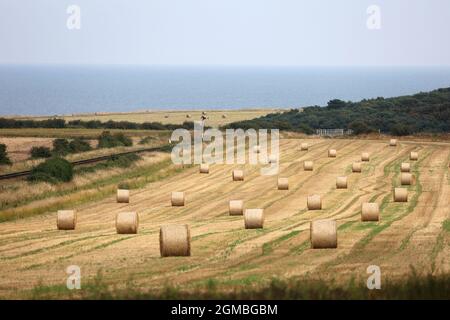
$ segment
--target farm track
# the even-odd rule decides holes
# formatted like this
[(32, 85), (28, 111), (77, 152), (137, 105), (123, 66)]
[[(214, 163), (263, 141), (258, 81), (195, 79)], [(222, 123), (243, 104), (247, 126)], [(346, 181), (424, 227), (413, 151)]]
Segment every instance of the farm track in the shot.
[[(130, 204), (117, 204), (114, 197), (79, 206), (77, 231), (57, 231), (55, 225), (55, 213), (0, 223), (0, 297), (20, 297), (39, 282), (48, 285), (64, 286), (66, 277), (65, 269), (70, 265), (80, 265), (84, 279), (94, 277), (101, 268), (105, 281), (120, 287), (131, 277), (136, 284), (143, 288), (158, 288), (170, 283), (188, 287), (205, 282), (211, 277), (224, 284), (257, 284), (273, 277), (284, 278), (303, 276), (340, 279), (366, 277), (365, 269), (371, 264), (380, 265), (383, 275), (402, 276), (408, 274), (411, 267), (434, 272), (450, 271), (448, 236), (442, 229), (442, 222), (450, 217), (448, 168), (450, 145), (408, 142), (392, 148), (383, 141), (333, 140), (310, 140), (310, 149), (306, 153), (299, 150), (300, 140), (286, 139), (280, 143), (281, 160), (279, 176), (289, 177), (289, 191), (276, 190), (277, 176), (260, 176), (260, 165), (212, 165), (209, 175), (198, 174), (198, 167), (185, 170), (177, 175), (132, 191)], [(169, 223), (187, 223), (191, 226), (192, 256), (161, 259), (159, 255), (159, 226)], [(309, 221), (320, 218), (332, 218), (338, 221), (338, 249), (327, 250), (311, 250), (309, 242)], [(420, 151), (420, 160), (412, 166), (418, 178), (416, 185), (409, 187), (410, 202), (406, 204), (392, 203), (392, 184), (398, 185), (398, 165), (407, 159), (411, 150)], [(261, 230), (244, 230), (242, 217), (228, 217), (228, 203), (229, 199), (244, 199), (246, 207), (260, 207), (265, 209), (265, 227)], [(140, 229), (138, 235), (116, 235), (114, 221), (117, 212), (126, 211), (138, 211), (140, 218)], [(365, 201), (378, 201), (382, 206), (380, 223), (360, 223), (360, 204)], [(322, 194), (324, 207), (321, 211), (307, 211), (306, 196), (313, 193)], [(170, 207), (170, 191), (185, 191), (187, 195), (186, 207)], [(369, 151), (372, 161), (363, 164), (363, 173), (351, 173), (350, 163), (359, 160), (362, 151)], [(349, 179), (349, 190), (335, 190), (335, 178), (346, 174)], [(242, 167), (245, 171), (245, 182), (231, 181), (231, 170)], [(303, 160), (314, 160), (314, 171), (306, 173), (303, 169)], [(337, 148), (338, 158), (327, 158), (328, 148)]]

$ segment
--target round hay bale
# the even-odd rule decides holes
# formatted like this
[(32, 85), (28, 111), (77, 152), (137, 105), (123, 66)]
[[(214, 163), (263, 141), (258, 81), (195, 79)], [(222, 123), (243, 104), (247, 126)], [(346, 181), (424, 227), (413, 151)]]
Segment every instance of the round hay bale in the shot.
[(224, 113), (222, 116), (223, 119), (227, 118), (227, 117)]
[(397, 139), (390, 139), (389, 145), (392, 146), (397, 146)]
[(409, 185), (413, 184), (413, 175), (410, 173), (401, 173), (401, 179), (400, 177), (401, 182), (401, 185)]
[(337, 156), (337, 151), (334, 149), (329, 149), (328, 152), (328, 157), (332, 157), (333, 158)]
[(232, 215), (243, 215), (244, 209), (244, 204), (243, 200), (230, 200), (229, 203), (229, 214)]
[(252, 229), (263, 228), (264, 220), (264, 213), (263, 209), (246, 209), (244, 215), (245, 229)]
[(185, 193), (183, 192), (172, 192), (171, 195), (171, 202), (172, 206), (184, 206), (185, 204)]
[(310, 234), (311, 248), (316, 249), (337, 248), (337, 230), (336, 221), (334, 220), (322, 219), (324, 220), (319, 220), (311, 221), (310, 226)]
[(362, 203), (361, 210), (361, 221), (379, 221), (379, 207), (378, 203)]
[(59, 210), (57, 213), (57, 222), (56, 220), (58, 230), (74, 230), (76, 226), (77, 218), (77, 214), (75, 210)]
[(308, 143), (301, 143), (301, 151), (308, 151), (309, 147)]
[(359, 173), (362, 171), (362, 166), (361, 162), (353, 162), (352, 165), (352, 172)]
[(307, 206), (308, 210), (320, 210), (322, 209), (322, 205), (321, 196), (319, 195), (309, 195), (307, 198)]
[(401, 172), (410, 172), (411, 168), (410, 163), (404, 163), (406, 162), (402, 163), (401, 164)]
[(305, 171), (313, 171), (313, 167), (314, 165), (313, 161), (304, 161), (304, 162), (303, 166)]
[(407, 202), (408, 200), (408, 193), (406, 188), (395, 188), (394, 191), (394, 202)]
[(259, 145), (255, 145), (253, 148), (253, 152), (256, 153), (260, 153), (260, 146)]
[(361, 161), (365, 161), (366, 162), (370, 160), (370, 156), (369, 153), (365, 152), (364, 151), (361, 155)]
[(288, 190), (289, 188), (288, 178), (278, 178), (278, 190)]
[(268, 159), (268, 162), (271, 163), (277, 163), (278, 159), (276, 155), (270, 155)]
[(116, 228), (117, 234), (136, 234), (138, 230), (139, 220), (138, 214), (135, 212), (121, 212), (116, 214)]
[(191, 118), (191, 115), (190, 114), (186, 114), (186, 118)]
[(207, 174), (209, 173), (209, 165), (205, 163), (202, 163), (200, 166), (199, 171), (200, 173)]
[(415, 161), (419, 160), (418, 159), (418, 152), (411, 152), (410, 155), (410, 160)]
[(178, 256), (191, 256), (190, 235), (190, 230), (188, 225), (165, 225), (160, 227), (160, 234), (159, 238), (160, 242), (160, 251), (161, 257)]
[(336, 182), (336, 188), (339, 189), (347, 189), (347, 177), (345, 176), (340, 176), (342, 177), (337, 177)]
[(233, 181), (243, 181), (244, 179), (244, 174), (243, 170), (233, 170), (232, 173), (232, 177)]
[(117, 192), (117, 203), (129, 203), (129, 190), (125, 189), (118, 189)]
[(169, 118), (169, 115), (166, 114), (165, 116), (164, 114), (164, 118)]

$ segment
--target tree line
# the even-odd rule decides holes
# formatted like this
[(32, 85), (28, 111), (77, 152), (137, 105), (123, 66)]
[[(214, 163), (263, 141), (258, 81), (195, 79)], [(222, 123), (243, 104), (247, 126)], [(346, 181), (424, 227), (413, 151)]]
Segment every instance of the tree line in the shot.
[(194, 128), (194, 123), (190, 121), (186, 121), (181, 124), (163, 124), (159, 122), (150, 122), (138, 123), (127, 121), (115, 121), (111, 120), (104, 122), (97, 120), (88, 120), (90, 121), (79, 120), (65, 121), (67, 120), (57, 118), (41, 120), (20, 119), (0, 118), (0, 128), (55, 128), (59, 129), (66, 128), (102, 129), (113, 129), (136, 130), (174, 130), (180, 128), (191, 130)]
[(373, 99), (365, 99), (358, 102), (344, 101), (337, 99), (329, 101), (326, 107), (312, 106), (299, 109), (294, 109), (284, 112), (272, 113), (255, 119), (231, 123), (224, 128), (260, 129), (264, 128), (303, 132), (310, 135), (317, 129), (323, 128), (332, 129), (338, 128), (347, 129), (352, 129), (355, 134), (361, 134), (373, 132), (380, 132), (399, 136), (420, 133), (439, 133), (450, 132), (450, 88), (443, 88), (428, 92), (423, 92), (412, 95), (389, 98), (380, 97)]

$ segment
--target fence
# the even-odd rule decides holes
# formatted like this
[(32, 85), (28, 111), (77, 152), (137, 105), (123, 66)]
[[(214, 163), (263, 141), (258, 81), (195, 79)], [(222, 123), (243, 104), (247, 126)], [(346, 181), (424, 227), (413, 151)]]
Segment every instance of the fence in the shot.
[(329, 136), (333, 137), (334, 136), (338, 136), (351, 135), (353, 132), (353, 130), (349, 129), (350, 130), (340, 129), (316, 129), (316, 135), (323, 136)]

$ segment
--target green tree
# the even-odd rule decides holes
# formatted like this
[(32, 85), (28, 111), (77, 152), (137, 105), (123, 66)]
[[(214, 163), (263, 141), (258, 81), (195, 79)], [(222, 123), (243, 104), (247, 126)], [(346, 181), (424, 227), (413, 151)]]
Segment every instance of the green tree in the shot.
[(349, 124), (349, 129), (353, 130), (354, 135), (365, 134), (376, 131), (371, 127), (364, 121), (362, 121), (356, 120), (358, 121), (354, 121)]
[(342, 108), (347, 106), (347, 103), (344, 101), (337, 99), (333, 99), (328, 102), (327, 107), (331, 109), (335, 109)]
[(65, 159), (58, 157), (53, 157), (33, 168), (28, 179), (30, 181), (42, 181), (51, 183), (70, 182), (73, 178), (73, 165)]
[(396, 124), (392, 126), (391, 125), (390, 132), (392, 135), (401, 136), (409, 135), (413, 134), (413, 130), (410, 126), (402, 124)]
[(11, 162), (7, 154), (7, 148), (5, 144), (0, 144), (0, 165), (11, 165)]
[(61, 156), (68, 154), (71, 150), (69, 145), (69, 141), (67, 139), (63, 139), (59, 138), (53, 141), (53, 153), (54, 153)]
[(132, 140), (128, 137), (126, 136), (122, 133), (117, 133), (113, 135), (108, 131), (107, 131), (102, 132), (102, 133), (98, 139), (98, 148), (110, 148), (122, 146), (132, 146)]
[(52, 156), (50, 148), (42, 146), (37, 146), (39, 147), (34, 146), (36, 147), (32, 147), (30, 151), (31, 158), (35, 159), (38, 158), (48, 158)]
[(69, 149), (71, 153), (85, 152), (88, 151), (92, 150), (92, 148), (89, 142), (79, 138), (76, 138), (70, 142), (69, 145)]

